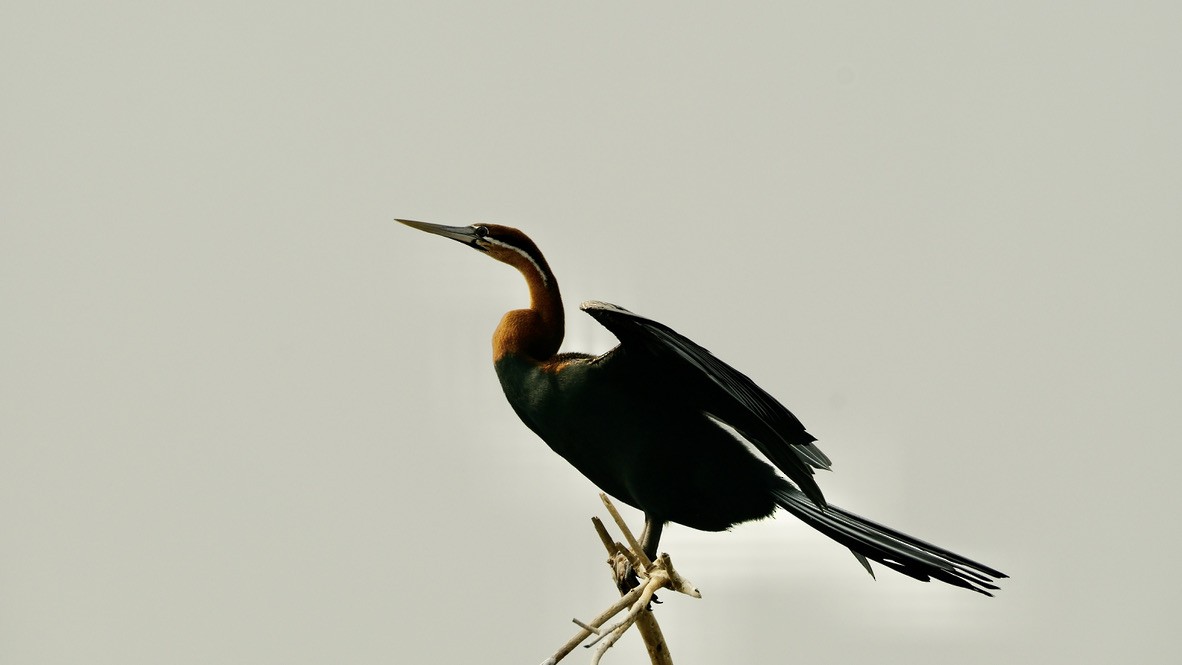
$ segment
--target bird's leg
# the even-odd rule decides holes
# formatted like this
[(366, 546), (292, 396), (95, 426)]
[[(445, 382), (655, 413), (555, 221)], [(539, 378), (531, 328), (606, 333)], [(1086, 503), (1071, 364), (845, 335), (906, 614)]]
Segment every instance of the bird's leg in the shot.
[[(640, 541), (641, 549), (650, 562), (655, 561), (657, 549), (662, 532), (664, 522), (653, 518), (646, 514), (644, 527)], [(632, 570), (632, 566), (627, 564), (626, 560), (621, 560), (616, 572), (616, 579), (619, 590), (624, 593), (638, 586), (639, 582), (636, 571)]]
[(642, 550), (651, 562), (657, 560), (657, 549), (662, 533), (664, 522), (646, 515), (645, 524), (641, 539)]

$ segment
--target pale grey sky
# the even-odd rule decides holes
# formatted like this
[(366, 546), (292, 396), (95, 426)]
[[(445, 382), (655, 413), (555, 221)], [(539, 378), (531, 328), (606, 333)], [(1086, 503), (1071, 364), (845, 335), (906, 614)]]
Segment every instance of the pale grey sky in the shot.
[[(670, 324), (753, 377), (800, 416), (836, 463), (821, 481), (831, 501), (986, 562), (1013, 575), (995, 600), (881, 571), (874, 583), (845, 550), (787, 516), (716, 535), (670, 527), (662, 544), (705, 598), (667, 597), (659, 612), (677, 664), (732, 662), (1066, 663), (1171, 662), (1178, 612), (1177, 408), (1182, 395), (1181, 314), (1182, 11), (1176, 3), (684, 3), (199, 3), (6, 3), (0, 10), (0, 391), (0, 663), (188, 663), (539, 662), (614, 596), (588, 516), (601, 512), (594, 488), (523, 427), (504, 401), (491, 368), (488, 338), (501, 313), (526, 301), (520, 277), (473, 252), (393, 223), (396, 216), (456, 225), (490, 221), (524, 228), (547, 254), (568, 299), (568, 349), (605, 351), (614, 340), (575, 307), (583, 299), (606, 299)], [(646, 663), (638, 640), (627, 638), (608, 662)]]

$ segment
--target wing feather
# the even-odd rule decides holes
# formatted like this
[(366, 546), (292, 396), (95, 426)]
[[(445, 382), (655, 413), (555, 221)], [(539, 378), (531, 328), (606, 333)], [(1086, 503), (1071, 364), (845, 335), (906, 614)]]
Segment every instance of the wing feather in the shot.
[(719, 359), (704, 348), (665, 325), (635, 314), (621, 307), (600, 301), (587, 301), (580, 307), (616, 335), (626, 353), (645, 357), (674, 379), (670, 384), (683, 392), (687, 399), (696, 399), (701, 410), (734, 428), (805, 493), (819, 507), (825, 507), (825, 500), (813, 477), (813, 468), (828, 469), (832, 462), (814, 443), (815, 439), (791, 412), (745, 375)]

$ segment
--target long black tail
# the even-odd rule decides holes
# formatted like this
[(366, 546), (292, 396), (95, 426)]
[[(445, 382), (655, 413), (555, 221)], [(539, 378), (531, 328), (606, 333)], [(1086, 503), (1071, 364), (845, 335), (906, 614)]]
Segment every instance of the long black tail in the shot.
[(868, 558), (906, 575), (922, 581), (934, 579), (991, 596), (990, 590), (999, 589), (993, 582), (1007, 576), (999, 571), (841, 509), (831, 504), (822, 509), (800, 491), (790, 486), (774, 490), (778, 505), (819, 531), (849, 548), (873, 577)]

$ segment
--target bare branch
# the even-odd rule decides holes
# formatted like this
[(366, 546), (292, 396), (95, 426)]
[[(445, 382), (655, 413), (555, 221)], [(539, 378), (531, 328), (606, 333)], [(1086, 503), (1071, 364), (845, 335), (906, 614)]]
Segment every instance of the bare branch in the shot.
[[(661, 554), (655, 562), (648, 560), (638, 542), (606, 495), (601, 494), (602, 500), (631, 546), (627, 548), (612, 539), (602, 521), (596, 517), (592, 518), (593, 525), (609, 556), (609, 562), (623, 597), (586, 624), (578, 619), (573, 620), (581, 630), (542, 664), (555, 665), (592, 634), (599, 636), (585, 647), (596, 647), (592, 659), (592, 665), (598, 665), (602, 657), (632, 625), (636, 625), (641, 634), (653, 665), (673, 665), (668, 648), (654, 614), (649, 608), (657, 590), (665, 588), (700, 598), (700, 592), (674, 569), (668, 554)], [(620, 583), (633, 572), (645, 582), (631, 589)], [(627, 607), (628, 611), (624, 617), (606, 629), (602, 625)]]
[(638, 586), (586, 624), (588, 628), (583, 628), (549, 658), (543, 661), (543, 665), (554, 665), (576, 648), (588, 637), (595, 632), (589, 628), (597, 629), (621, 611), (631, 605), (644, 592), (642, 587)]

